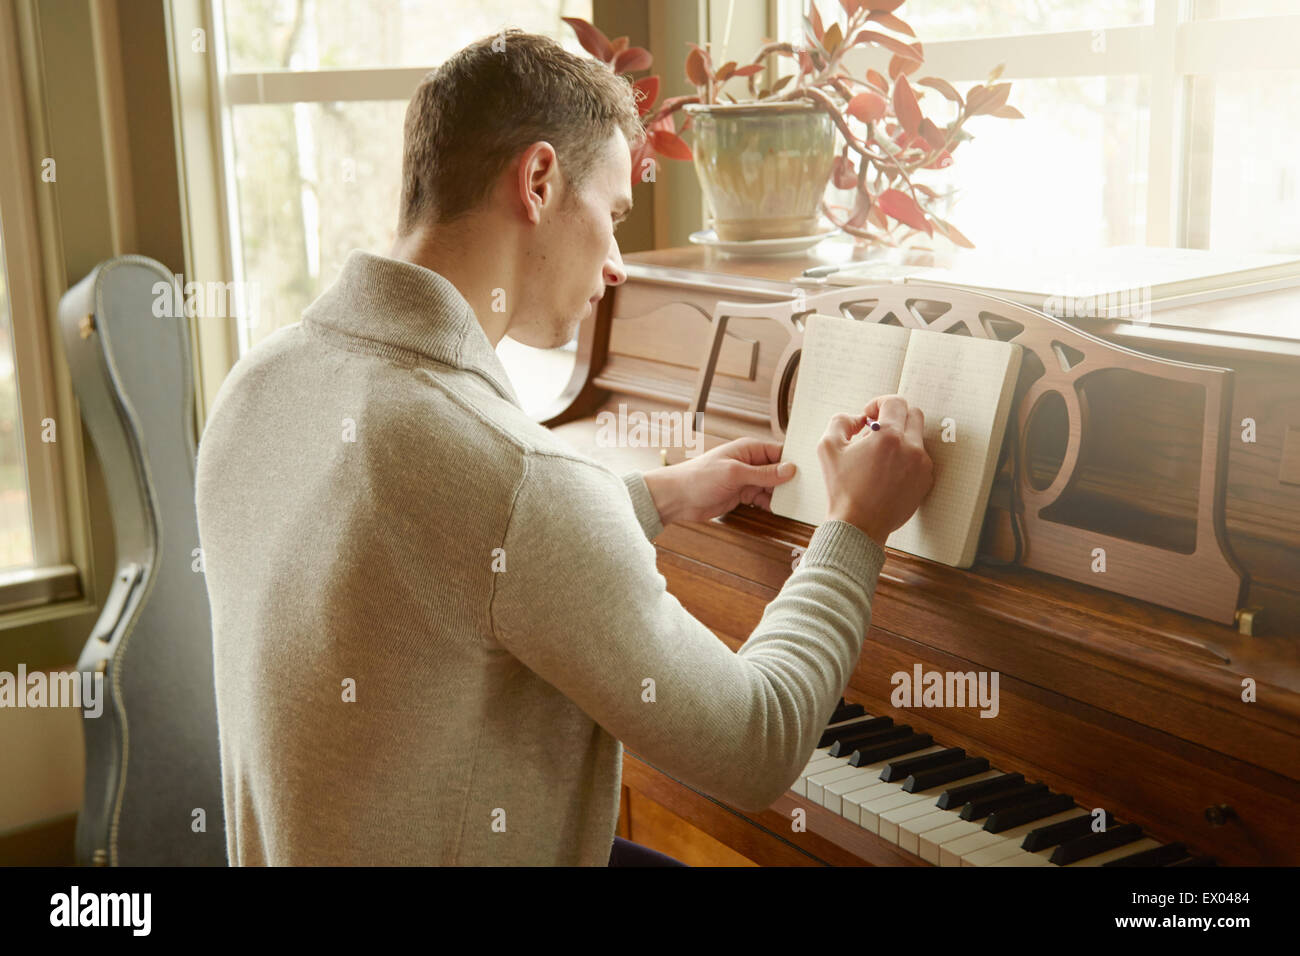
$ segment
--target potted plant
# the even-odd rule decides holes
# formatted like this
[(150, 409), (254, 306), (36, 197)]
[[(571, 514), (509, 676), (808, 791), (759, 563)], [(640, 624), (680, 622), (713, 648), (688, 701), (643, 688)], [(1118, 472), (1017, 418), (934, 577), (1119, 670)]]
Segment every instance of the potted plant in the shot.
[[(810, 235), (815, 229), (818, 210), (840, 229), (866, 243), (894, 246), (919, 234), (941, 235), (960, 247), (974, 246), (956, 227), (939, 216), (941, 194), (916, 179), (918, 173), (950, 167), (957, 147), (971, 136), (963, 128), (974, 115), (1023, 118), (1008, 102), (1011, 84), (998, 82), (1001, 66), (963, 95), (949, 82), (934, 75), (909, 80), (924, 64), (923, 49), (912, 28), (895, 13), (904, 0), (838, 0), (844, 19), (826, 26), (814, 1), (809, 4), (803, 44), (765, 41), (746, 65), (732, 60), (716, 66), (708, 49), (692, 43), (685, 74), (698, 93), (658, 101), (659, 78), (651, 74), (633, 82), (647, 138), (633, 150), (633, 181), (644, 180), (656, 157), (694, 160), (720, 239), (754, 239)], [(612, 41), (587, 21), (565, 17), (585, 49), (622, 76), (651, 69), (651, 55), (622, 37)], [(841, 62), (847, 52), (865, 44), (891, 53), (885, 74), (870, 69), (854, 77)], [(941, 126), (927, 115), (923, 104), (929, 93), (955, 104), (955, 117)], [(852, 194), (850, 206), (833, 206), (824, 200), (827, 182)], [(722, 88), (733, 79), (743, 79), (748, 96), (742, 101)], [(680, 135), (694, 124), (697, 147), (693, 152)], [(776, 76), (779, 59), (792, 60), (796, 72)], [(676, 113), (684, 111), (687, 118), (678, 131)]]

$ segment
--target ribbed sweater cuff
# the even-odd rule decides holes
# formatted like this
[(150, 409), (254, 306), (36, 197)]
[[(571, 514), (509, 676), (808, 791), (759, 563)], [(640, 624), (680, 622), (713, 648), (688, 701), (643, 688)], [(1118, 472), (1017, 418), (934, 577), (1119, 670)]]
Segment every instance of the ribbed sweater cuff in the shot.
[(641, 472), (631, 472), (623, 475), (623, 480), (630, 495), (637, 518), (647, 538), (653, 541), (664, 529), (660, 515)]
[(865, 589), (869, 597), (873, 597), (878, 577), (885, 560), (885, 552), (881, 546), (855, 525), (839, 520), (831, 520), (820, 525), (812, 536), (810, 543), (800, 562), (800, 566), (817, 566), (832, 567), (849, 575)]

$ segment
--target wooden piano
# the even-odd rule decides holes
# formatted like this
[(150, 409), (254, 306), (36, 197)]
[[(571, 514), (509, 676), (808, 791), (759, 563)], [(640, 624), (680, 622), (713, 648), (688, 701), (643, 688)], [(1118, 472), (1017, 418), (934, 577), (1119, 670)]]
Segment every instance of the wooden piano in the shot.
[[(1152, 323), (1071, 318), (1069, 328), (1043, 326), (1047, 371), (1064, 383), (1065, 401), (1044, 401), (1032, 381), (1024, 381), (991, 498), (976, 565), (961, 571), (891, 550), (878, 584), (870, 629), (835, 722), (795, 788), (762, 814), (741, 812), (626, 753), (620, 834), (695, 865), (1136, 865), (1300, 864), (1300, 289), (1157, 313)], [(825, 293), (793, 280), (820, 259), (727, 260), (706, 249), (672, 249), (627, 256), (628, 282), (611, 290), (581, 330), (574, 377), (544, 423), (617, 471), (681, 461), (683, 448), (602, 448), (595, 438), (599, 412), (702, 412), (709, 446), (743, 435), (780, 436), (794, 378), (792, 306)], [(807, 544), (813, 528), (745, 506), (713, 522), (670, 526), (656, 541), (660, 571), (680, 602), (734, 650), (744, 642)], [(999, 673), (1001, 702), (995, 719), (981, 719), (979, 708), (893, 707), (891, 674), (921, 671)], [(1125, 558), (1109, 577), (1047, 559), (1103, 540)], [(941, 323), (942, 313), (922, 301), (882, 320)], [(878, 322), (882, 298), (852, 316)], [(1110, 815), (1104, 834), (1086, 825), (1103, 810)]]

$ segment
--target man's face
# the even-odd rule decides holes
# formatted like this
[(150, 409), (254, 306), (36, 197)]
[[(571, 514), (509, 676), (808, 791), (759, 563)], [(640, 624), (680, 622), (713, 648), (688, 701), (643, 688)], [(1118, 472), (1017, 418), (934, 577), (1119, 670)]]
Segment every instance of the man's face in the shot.
[(506, 335), (519, 342), (539, 348), (555, 348), (572, 340), (582, 320), (592, 315), (607, 285), (619, 284), (626, 278), (613, 228), (631, 211), (631, 160), (627, 140), (621, 132), (615, 132), (606, 142), (587, 180), (578, 191), (564, 183), (557, 208), (539, 224), (528, 282), (532, 300), (519, 311)]

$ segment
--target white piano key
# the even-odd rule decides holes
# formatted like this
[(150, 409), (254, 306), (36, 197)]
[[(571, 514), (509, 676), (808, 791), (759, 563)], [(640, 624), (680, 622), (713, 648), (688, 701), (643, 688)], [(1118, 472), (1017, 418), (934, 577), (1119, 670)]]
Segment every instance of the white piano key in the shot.
[(951, 810), (937, 810), (932, 807), (930, 813), (915, 817), (900, 824), (897, 841), (899, 847), (915, 855), (920, 856), (919, 838), (921, 834), (946, 826), (960, 819), (956, 812)]
[(792, 790), (802, 796), (807, 796), (807, 782), (809, 777), (834, 768), (847, 765), (847, 758), (835, 758), (827, 756), (813, 758), (793, 786)]
[[(988, 770), (922, 791), (911, 793), (902, 791), (891, 797), (883, 798), (861, 808), (861, 819), (865, 820), (874, 815), (876, 820), (868, 824), (861, 824), (893, 844), (898, 842), (898, 820), (890, 817), (891, 813), (910, 811), (903, 819), (909, 819), (921, 815), (924, 810), (937, 810), (935, 803), (943, 792), (952, 787), (994, 778), (1001, 775), (1001, 771)], [(960, 819), (957, 811), (953, 811), (953, 821)]]
[[(1018, 848), (1028, 833), (1037, 828), (1053, 824), (1087, 814), (1082, 808), (1076, 807), (1069, 810), (998, 833), (994, 833), (981, 829), (979, 833), (969, 835), (944, 845), (940, 857), (940, 866), (955, 866), (964, 865), (964, 858), (980, 850), (999, 845), (1008, 845)], [(981, 820), (981, 827), (985, 821)]]
[(1068, 867), (1090, 867), (1099, 866), (1112, 860), (1119, 859), (1129, 855), (1158, 847), (1162, 844), (1152, 839), (1145, 837), (1131, 843), (1086, 858), (1066, 865)]
[(996, 865), (1012, 867), (1033, 867), (1052, 866), (1048, 858), (1037, 853), (1032, 853), (1020, 851), (1005, 858)]
[(871, 775), (863, 768), (849, 766), (847, 762), (842, 766), (813, 775), (807, 778), (807, 799), (819, 805), (824, 805), (824, 786), (839, 780), (867, 780)]
[(981, 830), (983, 823), (959, 820), (937, 828), (920, 835), (919, 841), (920, 857), (936, 865), (940, 864), (941, 849), (943, 845), (959, 838)]
[[(842, 797), (846, 794), (870, 787), (885, 786), (893, 787), (897, 791), (901, 791), (903, 780), (886, 784), (878, 778), (890, 761), (899, 758), (890, 758), (883, 761), (861, 767), (871, 778), (864, 783), (860, 780), (846, 779), (826, 788), (826, 798), (824, 805), (829, 809), (856, 821), (856, 810), (853, 815), (845, 814)], [(915, 757), (944, 749), (937, 746), (916, 752)]]

